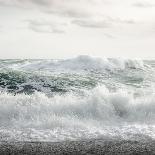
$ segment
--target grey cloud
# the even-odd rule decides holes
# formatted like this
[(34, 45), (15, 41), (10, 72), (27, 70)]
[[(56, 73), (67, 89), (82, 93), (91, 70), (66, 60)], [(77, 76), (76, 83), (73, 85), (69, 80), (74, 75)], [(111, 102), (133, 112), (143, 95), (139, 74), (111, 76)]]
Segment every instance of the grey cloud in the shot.
[(136, 21), (132, 19), (127, 19), (129, 20), (117, 18), (112, 20), (112, 21), (116, 23), (129, 24), (135, 24), (136, 22)]
[[(101, 29), (105, 28), (109, 28), (115, 25), (116, 24), (134, 24), (134, 20), (124, 20), (117, 18), (114, 19), (110, 17), (104, 17), (102, 18), (103, 15), (101, 9), (100, 11), (96, 10), (94, 11), (90, 9), (96, 4), (101, 4), (98, 2), (104, 1), (102, 0), (0, 0), (0, 2), (6, 5), (15, 5), (21, 7), (22, 5), (25, 6), (30, 6), (31, 8), (36, 7), (42, 11), (50, 14), (54, 14), (58, 16), (64, 17), (68, 17), (70, 22), (75, 25), (82, 26), (80, 27), (96, 28)], [(58, 33), (63, 33), (64, 31), (63, 27), (61, 23), (50, 23), (46, 21), (29, 21), (29, 28), (34, 31), (38, 32), (51, 33), (55, 32)]]
[[(0, 0), (0, 4), (3, 5), (13, 5), (11, 6), (15, 5), (20, 4), (26, 5), (24, 4), (32, 3), (42, 5), (43, 4), (47, 5), (49, 1), (50, 0), (26, 0), (28, 1), (22, 0)], [(52, 2), (53, 0), (50, 1)]]
[[(13, 6), (25, 8), (36, 8), (46, 13), (56, 14), (59, 15), (63, 16), (76, 18), (87, 17), (91, 15), (91, 10), (89, 11), (88, 12), (86, 8), (88, 3), (92, 4), (91, 3), (92, 0), (73, 0), (25, 0), (0, 0), (0, 5), (11, 6)], [(86, 7), (80, 7), (84, 4), (82, 3), (85, 2)]]
[(91, 13), (85, 12), (86, 11), (82, 11), (79, 9), (69, 8), (65, 9), (67, 8), (62, 8), (60, 9), (53, 9), (49, 10), (51, 9), (44, 11), (47, 13), (51, 14), (55, 14), (59, 16), (67, 17), (74, 18), (86, 18), (91, 16)]
[(138, 3), (134, 3), (133, 6), (141, 8), (146, 8), (155, 7), (155, 4), (150, 3), (146, 2), (136, 2)]
[(52, 5), (53, 1), (54, 0), (31, 0), (29, 1), (35, 4), (42, 5), (43, 5), (47, 6)]
[[(92, 10), (88, 10), (86, 9), (88, 4), (90, 4), (88, 3), (92, 4), (87, 0), (77, 0), (79, 1), (75, 0), (43, 0), (46, 1), (46, 4), (45, 2), (43, 3), (47, 5), (46, 6), (46, 8), (42, 8), (42, 12), (43, 11), (50, 14), (55, 14), (59, 16), (67, 17), (72, 18), (86, 18), (92, 16)], [(84, 7), (83, 8), (83, 2), (88, 2), (87, 3), (87, 5)], [(32, 0), (33, 2), (33, 3), (37, 0)], [(42, 0), (38, 0), (41, 1), (42, 1)], [(84, 3), (85, 5), (86, 3)]]
[[(72, 21), (72, 23), (82, 27), (95, 28), (102, 29), (111, 27), (112, 25), (106, 21), (102, 20), (102, 21), (86, 20), (76, 20)], [(101, 34), (105, 35), (104, 36), (111, 39), (112, 38), (116, 38), (114, 36), (109, 33), (105, 32)]]
[(28, 21), (28, 28), (32, 30), (33, 31), (43, 33), (65, 33), (64, 27), (67, 25), (63, 23), (58, 23), (45, 21), (39, 20), (26, 20), (27, 23)]
[(135, 24), (135, 21), (130, 19), (131, 20), (123, 20), (119, 18), (114, 19), (109, 17), (106, 18), (102, 20), (85, 19), (79, 20), (81, 19), (77, 20), (73, 20), (72, 23), (82, 27), (97, 28), (109, 28), (115, 25), (116, 24)]
[(103, 21), (88, 20), (73, 20), (72, 23), (82, 27), (98, 28), (108, 28), (110, 25), (111, 24), (106, 21), (102, 20)]
[[(104, 0), (0, 0), (0, 4), (12, 6), (28, 8), (30, 7), (31, 9), (33, 8), (38, 9), (45, 13), (53, 14), (64, 17), (75, 18), (78, 20), (74, 22), (80, 25), (91, 27), (101, 28), (106, 26), (107, 25), (107, 21), (98, 21), (77, 21), (83, 19), (84, 19), (101, 16), (102, 12), (102, 10), (98, 10), (98, 6), (99, 7), (104, 4)], [(93, 8), (96, 6), (97, 6), (95, 9)], [(130, 20), (129, 22), (131, 22)]]

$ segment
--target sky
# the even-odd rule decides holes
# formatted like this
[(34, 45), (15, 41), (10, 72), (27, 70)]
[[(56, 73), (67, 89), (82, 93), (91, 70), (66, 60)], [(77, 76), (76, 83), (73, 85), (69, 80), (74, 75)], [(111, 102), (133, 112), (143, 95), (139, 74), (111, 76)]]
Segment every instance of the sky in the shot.
[(50, 59), (61, 58), (67, 58), (74, 57), (78, 55), (89, 55), (99, 57), (115, 57), (132, 58), (155, 59), (155, 0), (0, 0), (0, 59), (19, 58), (46, 58)]

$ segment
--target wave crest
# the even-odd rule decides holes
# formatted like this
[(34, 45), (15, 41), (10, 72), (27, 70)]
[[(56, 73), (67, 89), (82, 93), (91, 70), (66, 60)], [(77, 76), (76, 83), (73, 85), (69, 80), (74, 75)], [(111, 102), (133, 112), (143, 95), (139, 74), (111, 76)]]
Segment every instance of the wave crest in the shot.
[(13, 69), (14, 69), (38, 71), (38, 70), (49, 71), (68, 71), (93, 70), (102, 70), (106, 69), (111, 70), (116, 69), (120, 69), (122, 70), (128, 68), (132, 68), (136, 69), (138, 68), (142, 69), (144, 68), (144, 64), (142, 60), (120, 59), (122, 58), (99, 58), (83, 55), (82, 55), (75, 58), (63, 60), (28, 60), (22, 61), (20, 60), (18, 64), (16, 60), (16, 63), (13, 65), (12, 63), (10, 66), (6, 66)]
[(78, 96), (72, 93), (69, 93), (65, 95), (56, 95), (52, 97), (47, 97), (45, 94), (37, 92), (31, 95), (20, 94), (13, 96), (15, 95), (4, 93), (0, 93), (0, 135), (2, 140), (20, 140), (20, 141), (24, 140), (29, 141), (29, 140), (54, 141), (64, 140), (68, 139), (87, 138), (102, 137), (106, 136), (110, 137), (114, 137), (116, 136), (124, 138), (129, 138), (135, 135), (143, 134), (149, 136), (154, 137), (155, 127), (154, 128), (155, 118), (155, 104), (154, 95), (147, 96), (141, 94), (141, 97), (134, 98), (134, 93), (130, 94), (126, 91), (109, 92), (109, 90), (103, 86), (99, 86), (92, 90), (85, 92), (84, 96)]
[(90, 91), (87, 91), (83, 97), (75, 95), (71, 93), (67, 95), (56, 95), (53, 97), (47, 97), (45, 94), (37, 92), (31, 95), (19, 94), (15, 96), (10, 94), (4, 93), (0, 93), (0, 107), (1, 105), (0, 114), (0, 122), (1, 126), (6, 126), (13, 125), (29, 127), (43, 127), (47, 128), (61, 127), (71, 125), (75, 126), (79, 123), (83, 124), (85, 122), (92, 124), (92, 122), (96, 122), (100, 124), (108, 123), (109, 124), (116, 122), (120, 123), (128, 122), (147, 123), (154, 122), (155, 118), (155, 104), (154, 96), (150, 97), (145, 96), (138, 98), (134, 98), (133, 94), (129, 94), (124, 92), (120, 92), (110, 93), (109, 90), (104, 87), (98, 87)]

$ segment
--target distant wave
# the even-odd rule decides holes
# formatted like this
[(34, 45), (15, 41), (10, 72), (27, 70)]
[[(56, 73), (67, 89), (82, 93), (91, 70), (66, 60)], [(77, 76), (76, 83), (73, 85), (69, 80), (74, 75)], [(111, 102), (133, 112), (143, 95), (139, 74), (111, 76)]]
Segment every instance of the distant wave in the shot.
[(40, 70), (55, 71), (68, 71), (93, 70), (102, 70), (106, 69), (111, 70), (116, 69), (120, 69), (122, 70), (126, 68), (139, 68), (143, 69), (144, 68), (144, 64), (142, 60), (123, 59), (119, 58), (99, 58), (88, 56), (82, 55), (75, 58), (63, 60), (25, 60), (21, 61), (21, 60), (14, 61), (10, 64), (5, 62), (5, 63), (1, 64), (2, 67), (2, 64), (4, 69), (5, 67), (9, 68), (21, 70), (32, 70), (36, 71)]

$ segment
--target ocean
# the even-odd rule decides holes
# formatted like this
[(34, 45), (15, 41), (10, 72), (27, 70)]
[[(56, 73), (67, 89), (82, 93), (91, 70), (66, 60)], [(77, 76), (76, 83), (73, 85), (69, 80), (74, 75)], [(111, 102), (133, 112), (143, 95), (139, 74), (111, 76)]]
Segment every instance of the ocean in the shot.
[(155, 61), (151, 60), (141, 60), (114, 58), (99, 58), (87, 56), (86, 55), (68, 59), (47, 59), (49, 60), (39, 59), (32, 60), (26, 59), (16, 59), (0, 60), (0, 135), (1, 141), (53, 142), (72, 141), (96, 138), (115, 139), (122, 139), (126, 140), (137, 139), (144, 139), (148, 138), (155, 139)]

